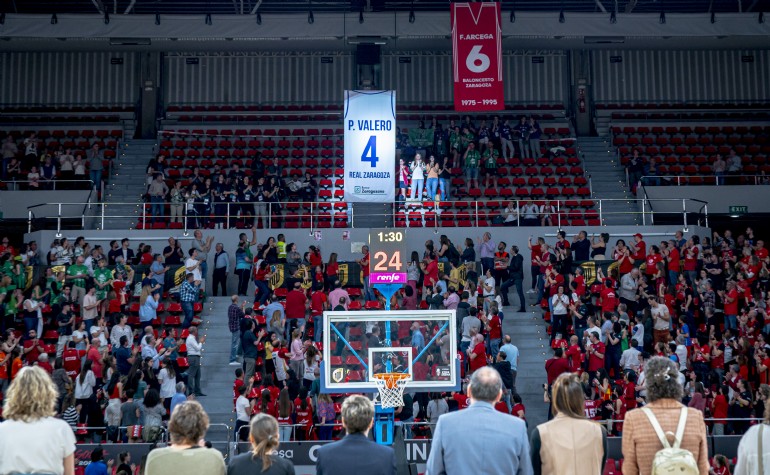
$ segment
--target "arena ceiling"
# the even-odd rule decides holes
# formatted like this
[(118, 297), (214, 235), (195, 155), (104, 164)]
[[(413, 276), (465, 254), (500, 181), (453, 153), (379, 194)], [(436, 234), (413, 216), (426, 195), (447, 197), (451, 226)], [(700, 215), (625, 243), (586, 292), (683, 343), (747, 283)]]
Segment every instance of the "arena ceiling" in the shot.
[[(148, 0), (0, 0), (0, 12), (15, 13), (85, 13), (134, 14), (224, 14), (287, 13), (305, 12), (311, 9), (316, 12), (400, 11), (448, 11), (449, 0), (402, 0), (398, 1), (378, 0)], [(770, 11), (770, 0), (506, 0), (502, 2), (503, 10), (530, 11), (600, 12), (645, 13), (658, 13), (662, 11), (669, 13), (749, 12)]]

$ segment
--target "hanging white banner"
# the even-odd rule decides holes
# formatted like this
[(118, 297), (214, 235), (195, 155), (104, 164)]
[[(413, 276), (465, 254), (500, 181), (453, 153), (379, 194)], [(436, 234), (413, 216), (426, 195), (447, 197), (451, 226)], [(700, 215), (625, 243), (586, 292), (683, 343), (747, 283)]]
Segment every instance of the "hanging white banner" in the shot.
[(349, 202), (393, 202), (395, 198), (395, 152), (396, 132), (395, 109), (395, 91), (345, 91), (344, 140), (344, 154), (345, 200)]

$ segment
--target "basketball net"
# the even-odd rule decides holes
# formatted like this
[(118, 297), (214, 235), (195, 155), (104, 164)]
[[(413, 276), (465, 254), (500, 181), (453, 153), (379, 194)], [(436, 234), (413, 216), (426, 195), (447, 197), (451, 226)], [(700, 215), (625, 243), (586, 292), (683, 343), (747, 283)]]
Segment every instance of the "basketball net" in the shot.
[(403, 395), (407, 382), (411, 381), (411, 374), (397, 372), (395, 373), (377, 373), (373, 375), (379, 394), (381, 407), (386, 408), (392, 408), (404, 406)]

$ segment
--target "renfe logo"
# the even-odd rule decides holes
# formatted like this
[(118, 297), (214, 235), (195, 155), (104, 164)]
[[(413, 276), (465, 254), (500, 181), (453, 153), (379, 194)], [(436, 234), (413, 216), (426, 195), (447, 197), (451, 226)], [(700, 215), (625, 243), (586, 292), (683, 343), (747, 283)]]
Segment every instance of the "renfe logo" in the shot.
[(385, 284), (394, 283), (403, 284), (407, 283), (407, 273), (370, 273), (370, 284)]

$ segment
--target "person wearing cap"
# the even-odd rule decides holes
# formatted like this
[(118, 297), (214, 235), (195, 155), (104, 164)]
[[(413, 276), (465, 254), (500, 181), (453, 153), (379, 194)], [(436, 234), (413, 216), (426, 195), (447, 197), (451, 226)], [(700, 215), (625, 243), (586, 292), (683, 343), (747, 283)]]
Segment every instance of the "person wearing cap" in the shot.
[(643, 240), (643, 234), (637, 233), (633, 236), (634, 242), (629, 245), (632, 252), (632, 258), (636, 261), (644, 261), (646, 257), (646, 244)]

